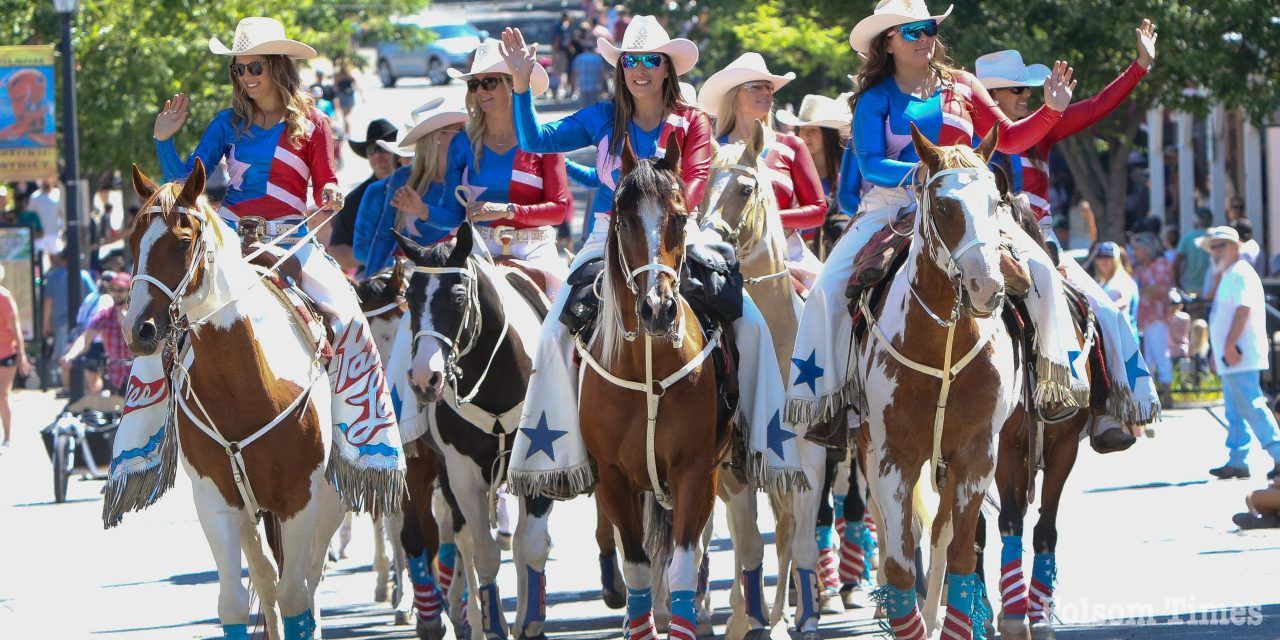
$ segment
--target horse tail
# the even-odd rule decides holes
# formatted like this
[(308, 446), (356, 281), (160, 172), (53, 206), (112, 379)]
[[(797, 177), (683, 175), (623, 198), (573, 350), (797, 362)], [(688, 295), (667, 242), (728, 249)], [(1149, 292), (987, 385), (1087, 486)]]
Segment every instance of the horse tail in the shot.
[(645, 498), (645, 507), (644, 522), (645, 538), (644, 547), (652, 566), (664, 567), (668, 565), (672, 555), (674, 531), (672, 513), (660, 505), (652, 493), (646, 493)]
[(284, 561), (282, 535), (282, 527), (279, 518), (274, 513), (266, 512), (263, 517), (263, 521), (267, 543), (271, 551), (272, 556), (276, 563), (278, 574), (282, 577), (284, 568)]

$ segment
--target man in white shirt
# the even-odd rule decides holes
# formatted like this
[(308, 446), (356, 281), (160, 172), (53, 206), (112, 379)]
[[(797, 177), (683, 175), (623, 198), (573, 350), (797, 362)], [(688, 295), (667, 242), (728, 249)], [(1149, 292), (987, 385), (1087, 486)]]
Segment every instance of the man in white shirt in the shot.
[(1241, 240), (1235, 228), (1224, 226), (1210, 228), (1196, 243), (1211, 254), (1213, 280), (1213, 305), (1209, 320), (1210, 339), (1215, 365), (1222, 381), (1228, 434), (1226, 440), (1229, 456), (1228, 463), (1209, 472), (1219, 478), (1249, 478), (1250, 473), (1245, 461), (1250, 442), (1248, 426), (1276, 464), (1267, 476), (1274, 479), (1280, 472), (1280, 428), (1259, 385), (1260, 370), (1268, 368), (1268, 345), (1265, 322), (1265, 300), (1261, 281), (1251, 264), (1241, 256)]
[(62, 251), (63, 230), (65, 226), (64, 205), (61, 198), (61, 192), (52, 179), (46, 179), (39, 182), (39, 189), (29, 197), (29, 206), (39, 217), (44, 233), (36, 242), (36, 249), (49, 256), (56, 255)]

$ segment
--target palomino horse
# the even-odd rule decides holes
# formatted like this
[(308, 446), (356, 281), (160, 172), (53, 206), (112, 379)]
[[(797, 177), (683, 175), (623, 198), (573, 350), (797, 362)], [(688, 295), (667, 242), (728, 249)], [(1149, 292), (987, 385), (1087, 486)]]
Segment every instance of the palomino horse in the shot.
[(881, 568), (888, 583), (878, 591), (895, 638), (926, 639), (926, 625), (916, 601), (913, 557), (917, 543), (912, 534), (913, 491), (926, 462), (940, 497), (939, 515), (933, 526), (934, 556), (945, 552), (947, 607), (944, 635), (967, 640), (986, 616), (973, 541), (984, 493), (994, 474), (996, 435), (1015, 410), (1022, 379), (1012, 343), (1000, 315), (1005, 283), (1000, 270), (999, 248), (1002, 242), (995, 212), (1002, 195), (986, 162), (996, 146), (998, 131), (994, 128), (978, 149), (935, 146), (912, 125), (913, 144), (921, 160), (919, 206), (914, 219), (914, 238), (903, 269), (895, 275), (878, 301), (869, 302), (865, 295), (857, 302), (868, 329), (855, 351), (862, 387), (863, 446), (869, 483), (883, 518), (880, 527), (885, 558)]
[[(772, 188), (760, 161), (765, 142), (764, 125), (757, 121), (752, 138), (747, 142), (718, 146), (709, 174), (708, 215), (719, 217), (727, 227), (727, 240), (738, 253), (746, 291), (756, 303), (768, 324), (783, 380), (789, 375), (791, 364), (786, 355), (792, 353), (802, 303), (793, 286), (785, 260), (786, 244)], [(739, 571), (731, 597), (732, 613), (725, 635), (730, 640), (742, 638), (748, 629), (767, 629), (781, 617), (787, 582), (785, 577), (779, 580), (772, 612), (766, 619), (763, 609), (763, 586), (759, 570), (763, 557), (763, 539), (758, 528), (755, 489), (730, 472), (720, 476), (720, 495), (729, 507), (729, 524)], [(776, 547), (781, 575), (788, 576), (794, 555), (796, 568), (811, 571), (817, 566), (818, 554), (814, 528), (826, 456), (824, 448), (804, 438), (796, 439), (800, 458), (811, 488), (770, 496), (777, 523)], [(805, 578), (796, 580), (803, 594), (798, 603), (796, 622), (800, 632), (815, 632), (817, 622), (816, 597)]]
[[(468, 223), (458, 229), (456, 245), (438, 244), (426, 249), (397, 233), (399, 246), (414, 265), (408, 292), (411, 351), (409, 382), (419, 403), (427, 407), (430, 438), (419, 439), (435, 449), (442, 469), (439, 479), (449, 513), (440, 517), (441, 525), (453, 527), (462, 557), (460, 563), (470, 596), (465, 615), (450, 592), (450, 617), (463, 638), (469, 627), (472, 640), (492, 640), (510, 636), (496, 582), (501, 550), (489, 529), (496, 513), (497, 490), (507, 476), (506, 467), (532, 367), (532, 352), (545, 308), (535, 308), (508, 280), (482, 249), (473, 256), (474, 232)], [(517, 626), (519, 638), (540, 638), (545, 620), (545, 566), (551, 544), (547, 528), (552, 498), (523, 498), (513, 551), (519, 576)]]
[[(186, 183), (158, 186), (134, 167), (133, 186), (144, 201), (129, 240), (136, 263), (133, 302), (125, 319), (124, 333), (134, 354), (152, 355), (162, 348), (174, 354), (175, 416), (183, 460), (192, 484), (197, 513), (213, 553), (220, 584), (218, 615), (228, 639), (246, 639), (251, 597), (241, 581), (241, 552), (247, 558), (251, 581), (260, 599), (270, 639), (282, 638), (281, 621), (291, 637), (310, 638), (318, 627), (315, 593), (322, 578), (328, 542), (342, 519), (343, 507), (335, 490), (325, 478), (325, 463), (331, 445), (330, 385), (315, 342), (295, 321), (293, 312), (263, 285), (258, 274), (242, 256), (239, 240), (201, 197), (206, 178), (203, 165), (198, 159)], [(278, 564), (264, 552), (251, 503), (268, 513), (267, 529)], [(173, 344), (179, 323), (190, 323), (184, 346)], [(219, 444), (215, 435), (236, 445)]]
[(579, 413), (585, 446), (598, 467), (598, 497), (615, 529), (623, 551), (623, 570), (628, 591), (627, 636), (638, 639), (655, 637), (651, 564), (666, 568), (671, 603), (670, 638), (694, 640), (700, 537), (712, 511), (720, 459), (729, 442), (730, 424), (718, 424), (716, 373), (707, 360), (719, 337), (704, 338), (699, 320), (678, 292), (689, 213), (684, 202), (678, 164), (681, 153), (674, 136), (668, 139), (663, 160), (638, 160), (627, 144), (622, 155), (622, 175), (608, 232), (598, 328), (590, 346), (578, 349), (585, 362), (580, 398), (610, 398), (610, 402), (581, 403)]

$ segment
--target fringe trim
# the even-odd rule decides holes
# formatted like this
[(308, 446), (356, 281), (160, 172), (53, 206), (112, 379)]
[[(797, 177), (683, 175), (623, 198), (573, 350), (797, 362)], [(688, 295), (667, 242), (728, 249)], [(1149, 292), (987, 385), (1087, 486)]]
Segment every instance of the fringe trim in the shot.
[(1127, 380), (1113, 380), (1105, 410), (1106, 414), (1115, 418), (1125, 425), (1147, 425), (1162, 419), (1162, 406), (1157, 398), (1142, 402), (1137, 401), (1132, 390), (1127, 386)]
[(855, 371), (851, 371), (843, 386), (835, 391), (813, 399), (791, 396), (786, 398), (784, 413), (784, 421), (793, 424), (801, 424), (805, 427), (834, 418), (840, 411), (858, 405), (863, 395), (862, 381)]
[(331, 448), (325, 476), (335, 489), (348, 510), (358, 513), (366, 512), (377, 515), (401, 513), (402, 498), (406, 491), (405, 470), (395, 467), (362, 467), (345, 458), (336, 443)]
[(774, 494), (798, 491), (807, 491), (811, 489), (811, 485), (803, 468), (771, 466), (768, 461), (768, 452), (750, 451), (746, 470), (749, 483), (758, 491)]
[(176, 428), (170, 411), (170, 417), (163, 425), (158, 457), (117, 474), (110, 470), (105, 492), (102, 514), (104, 529), (110, 529), (120, 524), (125, 513), (143, 510), (156, 502), (174, 485), (178, 463), (178, 444), (175, 436)]
[(508, 491), (514, 495), (529, 497), (545, 496), (561, 500), (566, 500), (590, 491), (596, 485), (596, 477), (588, 460), (572, 467), (562, 469), (542, 470), (510, 470), (508, 478)]
[[(1037, 381), (1033, 396), (1034, 403), (1040, 408), (1059, 409), (1065, 407), (1074, 407), (1087, 406), (1089, 389), (1083, 386), (1078, 389), (1073, 387), (1069, 369), (1067, 365), (1054, 361), (1043, 355), (1037, 355), (1035, 365)], [(1082, 397), (1084, 402), (1079, 402)]]

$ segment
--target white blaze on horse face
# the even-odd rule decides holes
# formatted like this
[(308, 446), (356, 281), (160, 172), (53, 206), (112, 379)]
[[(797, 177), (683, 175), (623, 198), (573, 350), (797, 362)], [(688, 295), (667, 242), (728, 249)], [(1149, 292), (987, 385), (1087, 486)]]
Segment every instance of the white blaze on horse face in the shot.
[[(661, 206), (653, 198), (643, 198), (638, 205), (638, 214), (642, 222), (646, 243), (647, 257), (645, 264), (660, 264), (662, 224), (664, 216)], [(644, 273), (644, 287), (646, 303), (654, 306), (656, 310), (661, 301), (661, 297), (658, 291), (660, 272), (655, 270), (651, 270)]]
[(431, 278), (428, 283), (421, 308), (411, 311), (417, 315), (418, 325), (418, 334), (413, 338), (409, 378), (414, 389), (425, 390), (432, 388), (432, 381), (435, 374), (444, 375), (445, 358), (441, 342), (434, 336), (422, 334), (423, 331), (436, 331), (430, 311), (431, 304), (440, 289), (440, 278)]
[(960, 249), (960, 253), (952, 255), (963, 285), (968, 291), (971, 304), (978, 312), (992, 312), (1005, 285), (1000, 270), (998, 247), (1001, 240), (995, 212), (999, 194), (993, 177), (983, 174), (958, 173), (943, 177), (936, 191), (938, 198), (944, 197), (957, 203), (964, 217), (965, 233), (953, 249)]
[[(130, 304), (125, 316), (123, 329), (126, 335), (132, 335), (136, 326), (151, 303), (151, 291), (155, 285), (136, 278), (132, 282), (130, 294)], [(145, 234), (139, 244), (139, 252), (135, 269), (135, 274), (148, 274), (149, 261), (152, 248), (159, 239), (170, 231), (162, 216), (153, 216)]]

